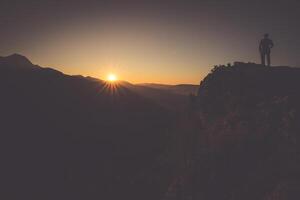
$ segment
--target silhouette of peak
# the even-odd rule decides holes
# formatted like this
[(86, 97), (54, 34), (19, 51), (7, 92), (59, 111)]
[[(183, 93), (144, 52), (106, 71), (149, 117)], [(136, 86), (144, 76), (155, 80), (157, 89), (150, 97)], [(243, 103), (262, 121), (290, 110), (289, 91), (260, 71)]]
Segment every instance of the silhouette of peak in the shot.
[(198, 92), (196, 101), (199, 100), (199, 106), (203, 110), (205, 110), (213, 115), (216, 113), (230, 113), (238, 107), (250, 110), (258, 107), (262, 104), (268, 104), (276, 102), (278, 98), (283, 99), (287, 97), (294, 100), (300, 98), (298, 93), (300, 82), (300, 68), (284, 66), (268, 67), (262, 65), (251, 63), (245, 63), (237, 62), (233, 65), (226, 65), (215, 66), (212, 70), (201, 82)]
[(198, 91), (198, 95), (202, 95), (208, 92), (215, 91), (217, 95), (221, 92), (225, 93), (229, 91), (238, 90), (246, 90), (249, 92), (253, 90), (253, 92), (261, 91), (274, 92), (284, 91), (290, 88), (298, 82), (299, 77), (300, 73), (300, 69), (296, 67), (280, 66), (268, 67), (260, 64), (236, 62), (232, 65), (222, 65), (214, 66), (210, 73), (202, 80)]
[(0, 57), (0, 65), (3, 65), (17, 67), (34, 67), (34, 66), (30, 60), (24, 56), (19, 54), (14, 54), (4, 57)]

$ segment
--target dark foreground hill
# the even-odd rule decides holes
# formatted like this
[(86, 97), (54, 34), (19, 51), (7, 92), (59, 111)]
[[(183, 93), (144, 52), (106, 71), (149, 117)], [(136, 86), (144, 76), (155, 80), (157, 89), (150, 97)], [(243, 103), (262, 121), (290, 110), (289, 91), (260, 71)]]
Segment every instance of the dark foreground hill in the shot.
[(154, 199), (159, 197), (165, 180), (160, 172), (153, 172), (151, 168), (157, 161), (164, 150), (168, 139), (168, 128), (172, 119), (171, 113), (158, 104), (143, 97), (123, 85), (111, 85), (100, 80), (78, 76), (69, 76), (49, 68), (44, 68), (34, 65), (25, 57), (18, 55), (0, 58), (0, 116), (1, 150), (4, 155), (1, 160), (1, 182), (5, 183), (1, 190), (1, 195), (6, 196), (6, 199), (103, 199), (142, 199)]
[(201, 82), (198, 95), (191, 99), (189, 113), (182, 121), (182, 130), (178, 130), (183, 142), (184, 164), (184, 170), (178, 171), (180, 175), (176, 176), (171, 184), (165, 199), (178, 199), (183, 198), (213, 200), (254, 200), (291, 200), (300, 199), (300, 69), (287, 67), (267, 67), (254, 64), (237, 63), (233, 66), (218, 66)]

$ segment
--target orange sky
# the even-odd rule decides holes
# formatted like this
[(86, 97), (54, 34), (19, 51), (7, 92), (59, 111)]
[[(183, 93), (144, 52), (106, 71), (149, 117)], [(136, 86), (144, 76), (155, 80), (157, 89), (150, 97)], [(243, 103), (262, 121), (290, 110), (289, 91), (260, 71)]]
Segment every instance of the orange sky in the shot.
[[(104, 79), (110, 73), (115, 73), (120, 79), (135, 83), (153, 82), (157, 83), (174, 84), (187, 83), (198, 84), (207, 74), (214, 65), (231, 63), (235, 61), (254, 62), (259, 62), (258, 44), (264, 33), (269, 32), (271, 37), (274, 41), (276, 47), (272, 51), (272, 64), (277, 65), (288, 65), (295, 66), (299, 65), (299, 30), (297, 23), (299, 13), (296, 7), (285, 3), (279, 4), (272, 7), (259, 1), (246, 4), (232, 0), (216, 2), (212, 1), (197, 1), (190, 3), (178, 0), (173, 0), (169, 3), (160, 1), (137, 1), (131, 4), (124, 1), (92, 1), (74, 0), (71, 4), (66, 1), (56, 1), (48, 0), (43, 3), (39, 1), (29, 0), (16, 3), (12, 1), (4, 7), (0, 7), (1, 13), (0, 24), (4, 27), (0, 33), (0, 55), (3, 56), (15, 53), (23, 54), (36, 64), (47, 67), (51, 67), (71, 75), (79, 74)], [(285, 10), (285, 15), (277, 15)]]
[[(150, 83), (178, 84), (185, 83), (198, 84), (209, 72), (213, 65), (227, 63), (235, 60), (234, 52), (230, 52), (226, 50), (227, 45), (222, 41), (209, 34), (205, 33), (198, 35), (192, 32), (182, 30), (177, 27), (164, 24), (151, 23), (151, 22), (141, 24), (132, 22), (124, 28), (124, 23), (116, 21), (104, 27), (88, 24), (78, 24), (49, 32), (41, 37), (31, 39), (29, 43), (25, 43), (23, 48), (16, 52), (27, 56), (33, 63), (48, 67), (52, 67), (65, 73), (73, 75), (80, 74), (86, 76), (91, 76), (102, 79), (106, 78), (107, 74), (114, 73), (121, 79), (134, 83)], [(256, 49), (256, 44), (251, 47)], [(105, 25), (109, 22), (101, 22)]]

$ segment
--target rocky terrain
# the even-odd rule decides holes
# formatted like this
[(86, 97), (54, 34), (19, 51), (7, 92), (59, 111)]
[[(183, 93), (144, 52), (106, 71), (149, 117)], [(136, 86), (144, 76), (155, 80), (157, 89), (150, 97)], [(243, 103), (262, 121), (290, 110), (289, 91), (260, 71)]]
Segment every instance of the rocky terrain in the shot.
[(180, 133), (184, 155), (183, 160), (185, 164), (183, 169), (178, 170), (178, 174), (170, 185), (177, 185), (167, 192), (165, 199), (194, 199), (215, 200), (219, 199), (238, 200), (242, 199), (275, 200), (299, 199), (300, 195), (300, 149), (299, 145), (300, 139), (299, 133), (300, 129), (300, 94), (299, 90), (300, 80), (300, 69), (288, 67), (267, 67), (251, 63), (236, 63), (232, 66), (215, 66), (210, 74), (202, 81), (197, 95), (191, 98), (191, 104), (187, 115), (183, 118)]

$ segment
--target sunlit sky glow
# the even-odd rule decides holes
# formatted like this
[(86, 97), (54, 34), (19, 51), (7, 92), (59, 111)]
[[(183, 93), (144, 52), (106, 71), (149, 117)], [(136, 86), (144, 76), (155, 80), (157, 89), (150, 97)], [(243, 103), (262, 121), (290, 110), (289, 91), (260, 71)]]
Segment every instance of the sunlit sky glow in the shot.
[(118, 80), (117, 75), (116, 75), (112, 73), (110, 73), (109, 75), (108, 73), (106, 80), (110, 82), (114, 82)]
[(264, 33), (269, 32), (275, 43), (273, 64), (278, 65), (285, 65), (300, 66), (299, 56), (300, 51), (299, 28), (297, 20), (300, 18), (298, 10), (299, 6), (297, 1), (278, 1), (274, 2), (229, 0), (224, 2), (216, 1), (136, 1), (84, 1), (76, 0), (70, 1), (56, 0), (4, 1), (0, 8), (0, 22), (2, 28), (0, 34), (0, 55), (6, 55), (14, 53), (20, 53), (28, 57), (32, 62), (42, 66), (51, 67), (68, 74), (79, 74), (96, 77), (105, 80), (107, 75), (113, 71), (121, 79), (136, 83), (152, 82), (169, 84), (188, 83), (198, 84), (206, 75), (214, 64), (225, 64), (236, 61), (259, 62), (258, 43)]

